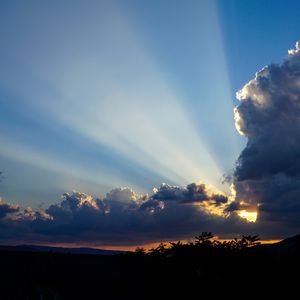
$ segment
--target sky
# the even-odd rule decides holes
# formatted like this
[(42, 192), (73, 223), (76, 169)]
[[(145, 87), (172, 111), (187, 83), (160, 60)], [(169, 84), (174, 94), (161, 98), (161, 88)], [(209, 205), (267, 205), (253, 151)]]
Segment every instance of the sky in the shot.
[[(298, 109), (294, 102), (300, 94), (297, 88), (298, 47), (294, 45), (300, 38), (299, 1), (249, 1), (245, 0), (159, 1), (116, 0), (110, 1), (7, 1), (0, 2), (0, 169), (3, 173), (0, 184), (0, 230), (3, 234), (2, 243), (19, 243), (23, 234), (26, 242), (48, 242), (53, 239), (58, 242), (92, 243), (96, 245), (133, 244), (178, 238), (188, 238), (202, 230), (216, 231), (219, 235), (230, 236), (242, 230), (261, 234), (265, 238), (278, 238), (300, 231), (297, 196), (300, 183), (298, 176)], [(17, 234), (12, 230), (21, 227)], [(291, 217), (290, 211), (298, 212)]]

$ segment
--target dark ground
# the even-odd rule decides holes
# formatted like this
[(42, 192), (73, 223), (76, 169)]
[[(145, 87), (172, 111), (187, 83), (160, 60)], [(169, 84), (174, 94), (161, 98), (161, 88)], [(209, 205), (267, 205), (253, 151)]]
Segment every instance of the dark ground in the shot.
[(300, 255), (299, 248), (287, 248), (283, 245), (275, 247), (269, 247), (260, 246), (234, 251), (210, 246), (197, 248), (181, 247), (173, 247), (173, 252), (157, 252), (147, 255), (140, 253), (110, 256), (6, 251), (0, 251), (0, 261), (1, 273), (0, 284), (1, 292), (0, 299), (36, 299), (40, 300), (69, 299), (202, 299), (300, 299)]

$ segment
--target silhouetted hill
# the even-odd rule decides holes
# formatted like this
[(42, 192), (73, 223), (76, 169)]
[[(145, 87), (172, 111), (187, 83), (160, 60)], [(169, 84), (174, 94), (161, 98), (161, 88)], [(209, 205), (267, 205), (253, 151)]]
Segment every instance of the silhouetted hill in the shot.
[(46, 252), (72, 254), (79, 254), (100, 255), (114, 255), (118, 254), (127, 253), (124, 251), (106, 250), (102, 249), (88, 248), (81, 247), (77, 248), (54, 247), (50, 246), (32, 245), (20, 245), (14, 246), (0, 245), (0, 251), (7, 251), (28, 252)]
[(287, 238), (279, 242), (271, 244), (264, 244), (257, 247), (256, 251), (263, 251), (269, 253), (281, 255), (294, 254), (300, 254), (300, 234), (295, 236)]
[(279, 242), (272, 245), (273, 249), (277, 249), (278, 252), (284, 253), (288, 252), (293, 253), (300, 253), (300, 234), (297, 235), (283, 240)]

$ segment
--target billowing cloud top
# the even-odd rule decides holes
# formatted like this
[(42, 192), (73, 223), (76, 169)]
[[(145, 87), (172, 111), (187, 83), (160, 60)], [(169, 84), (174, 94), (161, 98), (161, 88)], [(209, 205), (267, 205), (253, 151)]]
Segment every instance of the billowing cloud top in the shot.
[(237, 130), (248, 139), (247, 145), (240, 155), (234, 175), (234, 182), (237, 200), (236, 206), (259, 207), (260, 220), (266, 227), (272, 223), (274, 233), (287, 232), (297, 233), (300, 229), (300, 125), (300, 42), (297, 42), (295, 49), (290, 50), (286, 59), (281, 65), (273, 64), (265, 67), (260, 71), (256, 73), (255, 78), (250, 81), (237, 93), (237, 97), (240, 101), (240, 105), (234, 110)]

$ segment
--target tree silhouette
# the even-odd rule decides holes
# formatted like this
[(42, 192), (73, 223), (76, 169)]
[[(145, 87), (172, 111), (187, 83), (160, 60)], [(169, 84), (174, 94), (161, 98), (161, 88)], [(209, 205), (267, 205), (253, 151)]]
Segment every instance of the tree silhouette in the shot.
[(202, 232), (201, 235), (195, 237), (195, 245), (198, 246), (211, 246), (213, 243), (212, 239), (214, 238), (214, 234), (213, 236), (212, 232)]
[(137, 247), (135, 250), (134, 255), (140, 256), (144, 256), (146, 253), (146, 249), (142, 247)]
[(155, 257), (165, 257), (169, 256), (173, 257), (185, 255), (209, 255), (216, 252), (220, 253), (237, 252), (260, 245), (259, 239), (258, 235), (242, 235), (242, 239), (235, 238), (229, 241), (221, 241), (216, 239), (212, 232), (202, 232), (200, 235), (196, 236), (194, 242), (183, 243), (180, 241), (174, 242), (170, 242), (168, 246), (166, 243), (161, 243), (156, 247), (154, 247), (147, 251), (143, 248), (136, 248), (134, 253), (138, 255), (149, 255)]
[(155, 248), (151, 248), (149, 251), (149, 253), (153, 256), (161, 256), (165, 255), (168, 249), (166, 244), (162, 243), (161, 243)]
[(242, 240), (246, 248), (248, 248), (256, 246), (262, 244), (259, 241), (260, 239), (258, 235), (250, 236), (252, 235), (244, 236), (243, 234), (242, 239)]

